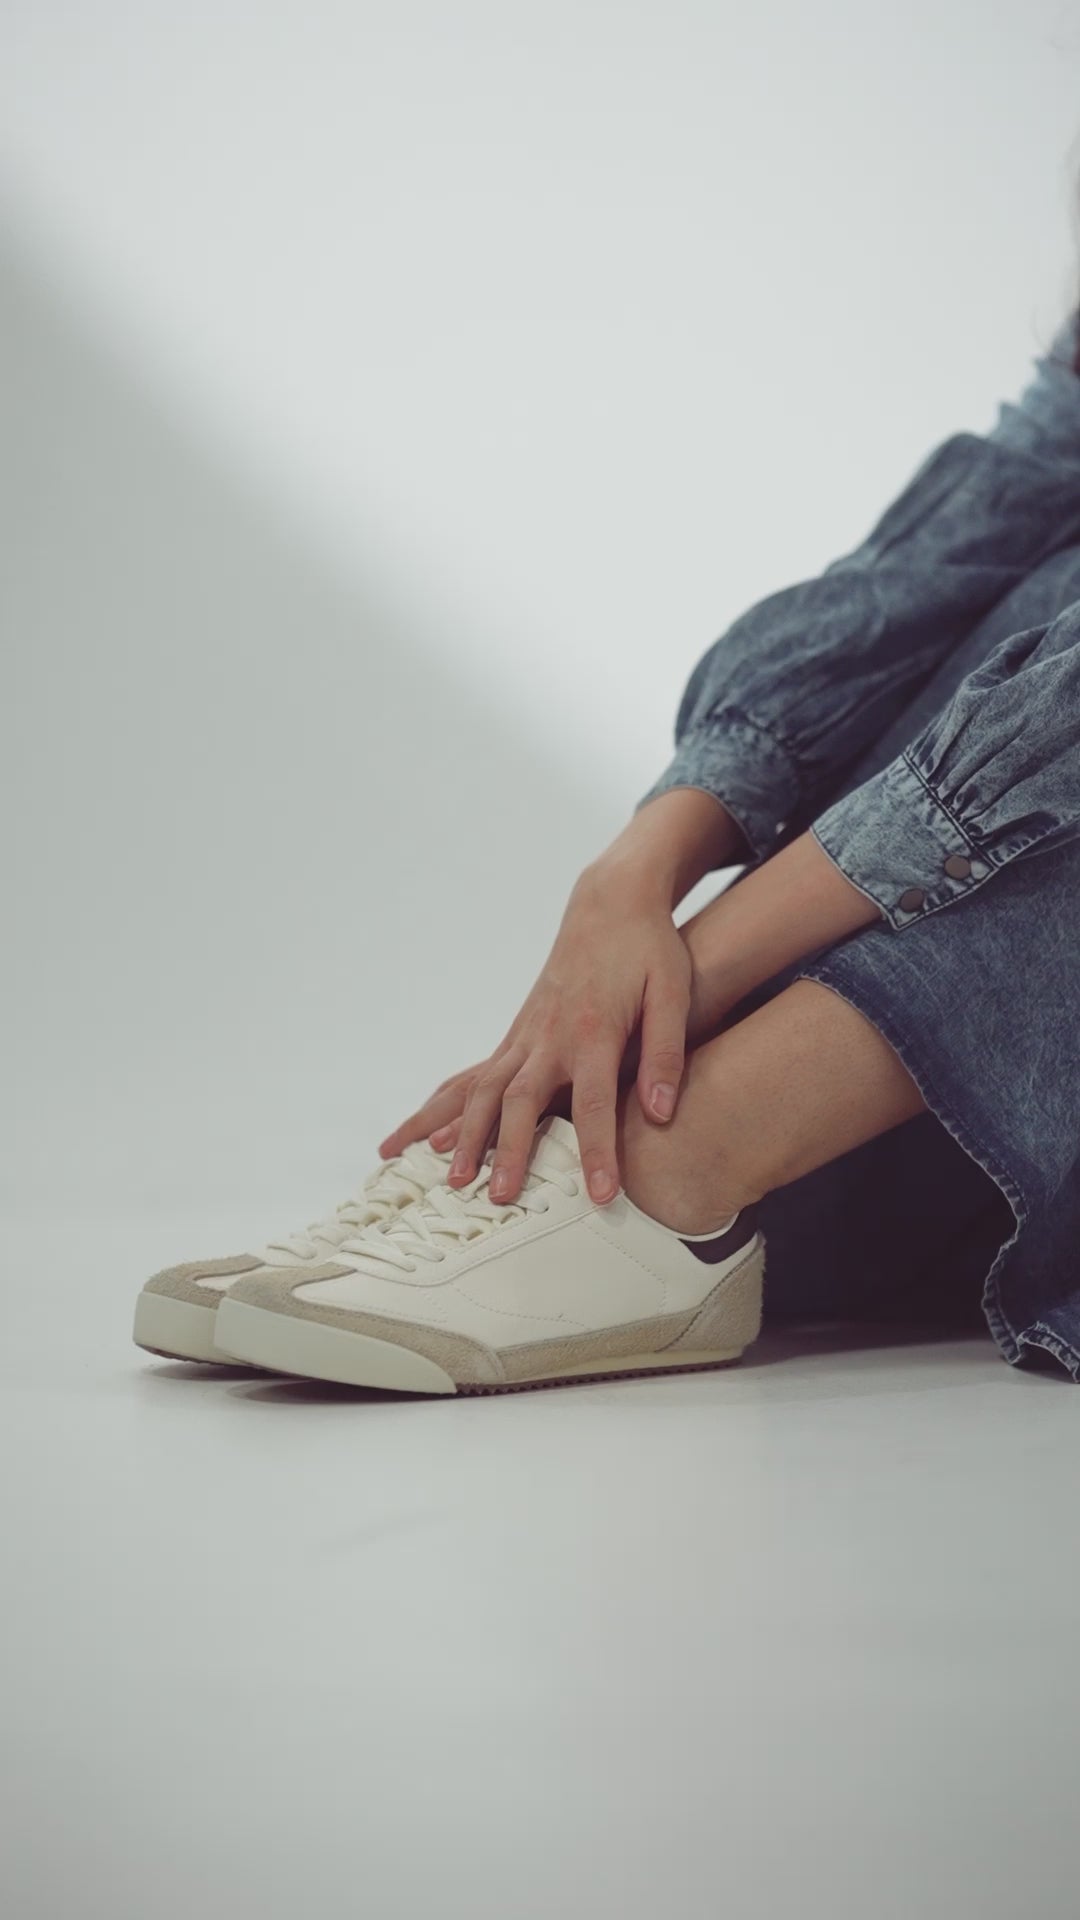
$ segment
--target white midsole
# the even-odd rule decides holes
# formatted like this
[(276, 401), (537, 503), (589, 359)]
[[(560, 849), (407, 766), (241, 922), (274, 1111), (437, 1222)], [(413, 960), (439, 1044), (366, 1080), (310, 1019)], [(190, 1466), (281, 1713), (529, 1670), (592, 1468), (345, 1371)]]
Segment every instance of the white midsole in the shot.
[(451, 1377), (427, 1357), (379, 1339), (225, 1298), (218, 1311), (217, 1340), (230, 1354), (267, 1369), (351, 1385), (430, 1394), (455, 1394), (458, 1388)]
[[(426, 1356), (378, 1338), (225, 1298), (218, 1311), (217, 1342), (238, 1358), (271, 1370), (358, 1386), (427, 1394), (453, 1395), (459, 1390), (452, 1377)], [(740, 1358), (742, 1347), (719, 1350), (646, 1353), (551, 1367), (510, 1381), (485, 1384), (516, 1385), (599, 1374), (714, 1365)]]
[(215, 1339), (217, 1315), (216, 1303), (204, 1307), (166, 1295), (143, 1292), (137, 1296), (133, 1335), (135, 1343), (146, 1350), (197, 1362), (235, 1365), (235, 1356), (219, 1347)]

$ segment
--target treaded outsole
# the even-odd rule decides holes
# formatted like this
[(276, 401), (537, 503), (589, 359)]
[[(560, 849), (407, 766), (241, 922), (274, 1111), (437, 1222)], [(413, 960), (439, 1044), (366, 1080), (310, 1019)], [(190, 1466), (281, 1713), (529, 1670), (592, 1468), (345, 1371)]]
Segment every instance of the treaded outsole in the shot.
[(145, 1345), (140, 1342), (134, 1342), (137, 1351), (168, 1361), (193, 1367), (214, 1368), (231, 1371), (267, 1372), (271, 1370), (231, 1355), (220, 1358), (203, 1358)]
[[(726, 1369), (740, 1365), (743, 1356), (739, 1354), (723, 1360), (619, 1370), (601, 1370), (597, 1372), (501, 1383), (457, 1383), (456, 1395), (444, 1397), (489, 1396), (604, 1383), (614, 1381), (635, 1380), (662, 1376), (666, 1377)], [(436, 1397), (417, 1394), (410, 1397)]]
[[(723, 1370), (740, 1365), (742, 1354), (725, 1360), (591, 1373), (505, 1383), (458, 1383), (455, 1395), (441, 1396), (447, 1398), (492, 1396), (630, 1380)], [(259, 1373), (272, 1371), (254, 1362), (234, 1357), (220, 1360), (202, 1360), (137, 1343), (139, 1350), (167, 1360), (197, 1367), (216, 1367), (226, 1370), (245, 1370)], [(353, 1391), (380, 1391), (406, 1398), (435, 1398), (440, 1396), (390, 1389), (357, 1388)], [(279, 1378), (304, 1382), (309, 1376), (290, 1374), (274, 1375)], [(348, 1383), (316, 1381), (319, 1385), (337, 1385), (349, 1391)]]
[(238, 1367), (250, 1364), (231, 1358), (225, 1359), (205, 1358), (179, 1353), (166, 1349), (146, 1346), (136, 1341), (137, 1350), (163, 1359), (197, 1367), (203, 1366)]

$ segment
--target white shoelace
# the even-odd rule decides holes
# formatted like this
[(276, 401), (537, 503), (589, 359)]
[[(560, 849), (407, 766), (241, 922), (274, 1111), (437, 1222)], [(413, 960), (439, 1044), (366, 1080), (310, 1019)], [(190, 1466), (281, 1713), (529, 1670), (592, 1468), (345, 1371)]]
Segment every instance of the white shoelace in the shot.
[(423, 1196), (431, 1181), (431, 1162), (411, 1145), (399, 1155), (377, 1167), (364, 1181), (359, 1194), (343, 1202), (330, 1217), (293, 1234), (286, 1234), (267, 1242), (267, 1248), (307, 1260), (313, 1258), (328, 1245), (339, 1249), (360, 1232), (381, 1232), (385, 1224)]
[(494, 1203), (487, 1190), (491, 1167), (486, 1161), (469, 1185), (457, 1190), (442, 1185), (431, 1188), (423, 1198), (403, 1211), (386, 1228), (368, 1228), (342, 1244), (341, 1253), (383, 1263), (394, 1269), (416, 1272), (418, 1261), (439, 1261), (462, 1246), (533, 1213), (547, 1212), (550, 1204), (543, 1187), (554, 1186), (574, 1197), (581, 1191), (578, 1180), (568, 1171), (549, 1169), (542, 1175), (528, 1171), (519, 1197), (511, 1203)]

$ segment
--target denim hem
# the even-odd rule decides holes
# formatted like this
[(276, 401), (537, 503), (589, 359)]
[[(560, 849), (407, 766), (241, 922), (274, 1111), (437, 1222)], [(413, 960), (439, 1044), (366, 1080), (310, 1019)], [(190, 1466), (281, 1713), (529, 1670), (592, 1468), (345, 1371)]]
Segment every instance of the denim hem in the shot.
[(1021, 1331), (1019, 1338), (1021, 1347), (1036, 1347), (1048, 1351), (1070, 1374), (1075, 1382), (1080, 1383), (1080, 1353), (1041, 1321), (1037, 1321)]
[(911, 1077), (928, 1108), (965, 1153), (995, 1182), (1010, 1208), (1015, 1222), (1013, 1233), (1001, 1244), (984, 1280), (980, 1302), (989, 1330), (1009, 1365), (1021, 1364), (1024, 1344), (1047, 1346), (1080, 1383), (1080, 1356), (1066, 1360), (1056, 1349), (1065, 1345), (1045, 1328), (1045, 1337), (1035, 1338), (1035, 1328), (1017, 1330), (1010, 1323), (1001, 1301), (998, 1280), (1006, 1256), (1017, 1241), (1031, 1210), (1020, 1186), (941, 1097), (916, 1042), (898, 1024), (891, 1009), (884, 1010), (862, 976), (853, 980), (843, 962), (844, 948), (840, 946), (802, 970), (797, 977), (814, 980), (833, 991), (870, 1021), (888, 1042)]

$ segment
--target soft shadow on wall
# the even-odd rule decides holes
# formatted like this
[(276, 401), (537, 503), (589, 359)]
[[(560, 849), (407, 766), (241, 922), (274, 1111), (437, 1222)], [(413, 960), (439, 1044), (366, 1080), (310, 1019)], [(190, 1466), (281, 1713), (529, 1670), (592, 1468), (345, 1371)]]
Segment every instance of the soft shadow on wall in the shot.
[(375, 1139), (436, 1081), (494, 1045), (540, 965), (574, 874), (616, 828), (635, 796), (604, 794), (530, 715), (530, 665), (523, 657), (515, 705), (494, 705), (452, 632), (424, 632), (395, 613), (376, 555), (359, 554), (347, 579), (192, 433), (25, 245), (8, 236), (0, 261), (5, 350), (4, 515), (9, 549), (3, 591), (7, 659), (0, 775), (12, 841), (4, 960), (9, 1141), (5, 1177), (16, 1200), (98, 1208), (269, 1205), (268, 1226), (336, 1198), (371, 1161)]

